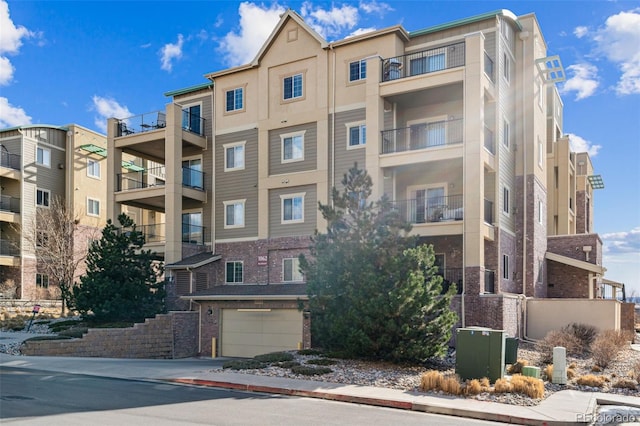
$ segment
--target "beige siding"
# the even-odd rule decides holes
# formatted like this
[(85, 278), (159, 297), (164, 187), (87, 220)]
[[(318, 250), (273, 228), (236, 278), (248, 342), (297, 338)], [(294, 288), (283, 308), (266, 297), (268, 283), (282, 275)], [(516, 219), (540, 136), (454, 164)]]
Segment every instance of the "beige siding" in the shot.
[[(304, 171), (315, 170), (317, 166), (317, 123), (308, 123), (306, 124), (273, 130), (269, 132), (269, 174), (272, 175)], [(285, 163), (282, 162), (282, 140), (281, 135), (296, 133), (304, 131), (303, 142), (303, 160)]]
[[(215, 156), (216, 160), (216, 175), (215, 179), (216, 189), (215, 215), (216, 219), (216, 239), (242, 238), (256, 236), (258, 231), (258, 190), (256, 186), (258, 179), (258, 130), (248, 130), (229, 134), (216, 136)], [(224, 229), (224, 201), (238, 200), (246, 198), (245, 209), (245, 224), (243, 228)], [(225, 159), (224, 144), (245, 142), (245, 166), (243, 170), (229, 171), (225, 172)]]
[[(274, 237), (295, 236), (312, 235), (317, 227), (317, 191), (316, 184), (296, 187), (273, 189), (269, 191), (269, 236)], [(281, 196), (289, 194), (298, 194), (305, 193), (304, 202), (304, 222), (300, 223), (282, 224), (282, 206)]]
[[(343, 112), (336, 114), (335, 131), (335, 186), (340, 191), (343, 189), (342, 182), (343, 177), (348, 171), (357, 162), (359, 168), (362, 169), (366, 167), (365, 160), (366, 147), (347, 149), (348, 139), (347, 124), (352, 123), (364, 122), (365, 118), (365, 108), (360, 108), (349, 111)], [(375, 139), (366, 143), (377, 143)]]

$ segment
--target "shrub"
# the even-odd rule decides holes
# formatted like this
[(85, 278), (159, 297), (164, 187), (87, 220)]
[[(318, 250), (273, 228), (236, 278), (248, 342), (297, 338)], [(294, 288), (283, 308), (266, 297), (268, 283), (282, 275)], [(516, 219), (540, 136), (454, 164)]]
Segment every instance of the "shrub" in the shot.
[(604, 376), (594, 375), (590, 374), (579, 377), (575, 382), (579, 385), (594, 387), (598, 387), (599, 388), (603, 386), (606, 380)]
[(287, 369), (291, 369), (292, 367), (301, 365), (299, 362), (295, 361), (282, 361), (284, 362), (279, 362), (272, 364), (274, 366)]
[(615, 359), (618, 353), (626, 343), (624, 333), (612, 330), (605, 330), (598, 334), (592, 344), (591, 349), (593, 359), (596, 365), (604, 369)]
[(576, 372), (574, 368), (569, 367), (566, 372), (567, 374), (567, 379), (570, 379), (568, 380), (575, 378), (576, 374)]
[(518, 375), (511, 377), (511, 385), (514, 392), (523, 394), (535, 399), (539, 399), (544, 397), (544, 383), (539, 379), (532, 377)]
[(621, 388), (633, 390), (637, 390), (638, 384), (637, 380), (633, 380), (622, 378), (613, 383), (612, 387), (617, 388)]
[(308, 364), (321, 365), (333, 365), (337, 363), (337, 361), (332, 359), (326, 358), (320, 358), (316, 359), (312, 359), (305, 362)]
[(593, 365), (591, 369), (591, 371), (595, 373), (602, 372), (602, 368), (597, 365)]
[(483, 390), (484, 391), (488, 391), (490, 388), (491, 387), (489, 379), (486, 377), (484, 377), (480, 379), (480, 384)]
[(239, 370), (254, 369), (259, 369), (267, 367), (267, 364), (261, 362), (254, 359), (247, 360), (234, 360), (228, 361), (223, 364), (223, 369)]
[(323, 352), (317, 349), (302, 349), (297, 351), (297, 352), (299, 355), (303, 355), (318, 356), (323, 354)]
[(440, 385), (440, 389), (444, 392), (453, 395), (462, 395), (462, 388), (460, 382), (459, 377), (455, 375), (451, 375), (443, 378)]
[(59, 335), (43, 335), (41, 336), (36, 336), (25, 340), (25, 342), (30, 341), (36, 341), (55, 340), (64, 340), (73, 338), (71, 336)]
[(494, 387), (494, 392), (497, 393), (508, 393), (512, 392), (513, 389), (511, 384), (508, 380), (504, 378), (501, 378), (496, 380)]
[(640, 360), (637, 360), (634, 364), (631, 372), (632, 378), (639, 382), (640, 382)]
[(76, 327), (74, 328), (70, 328), (59, 332), (58, 335), (63, 336), (67, 336), (71, 338), (82, 338), (84, 334), (88, 332), (88, 328), (86, 327)]
[(567, 355), (581, 355), (585, 350), (580, 339), (567, 330), (563, 329), (564, 330), (553, 330), (547, 333), (547, 334), (543, 339), (536, 343), (536, 347), (540, 353), (542, 363), (549, 363), (553, 361), (553, 347), (565, 347)]
[(483, 392), (483, 388), (479, 380), (478, 379), (474, 379), (470, 381), (466, 385), (465, 389), (465, 393), (469, 395), (477, 395)]
[(584, 324), (576, 323), (572, 323), (562, 329), (571, 334), (577, 338), (581, 343), (581, 345), (584, 350), (588, 350), (593, 342), (597, 334), (597, 330), (595, 326)]
[(441, 372), (434, 370), (429, 370), (421, 375), (421, 379), (420, 388), (423, 391), (436, 390), (440, 390), (442, 379), (443, 381), (443, 376)]
[(517, 360), (517, 362), (511, 365), (510, 366), (507, 371), (509, 375), (517, 374), (521, 374), (522, 372), (522, 368), (529, 365), (528, 361), (524, 360)]
[(273, 352), (275, 353), (270, 353), (258, 355), (253, 358), (254, 360), (265, 363), (272, 363), (277, 362), (292, 361), (294, 358), (293, 354), (286, 352)]
[(545, 377), (546, 377), (548, 381), (551, 381), (553, 376), (553, 364), (548, 364), (543, 370), (542, 372)]
[(331, 368), (325, 367), (316, 367), (301, 365), (295, 366), (290, 369), (293, 373), (307, 376), (328, 374), (332, 372)]

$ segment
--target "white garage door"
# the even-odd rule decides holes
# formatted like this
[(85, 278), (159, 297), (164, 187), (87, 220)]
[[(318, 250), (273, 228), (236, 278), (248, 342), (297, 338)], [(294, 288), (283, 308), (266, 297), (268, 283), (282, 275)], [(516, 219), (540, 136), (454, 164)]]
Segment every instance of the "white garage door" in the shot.
[(251, 357), (261, 354), (279, 351), (297, 349), (299, 342), (302, 342), (302, 332), (303, 326), (302, 313), (296, 309), (250, 310), (222, 309), (221, 356), (230, 357)]

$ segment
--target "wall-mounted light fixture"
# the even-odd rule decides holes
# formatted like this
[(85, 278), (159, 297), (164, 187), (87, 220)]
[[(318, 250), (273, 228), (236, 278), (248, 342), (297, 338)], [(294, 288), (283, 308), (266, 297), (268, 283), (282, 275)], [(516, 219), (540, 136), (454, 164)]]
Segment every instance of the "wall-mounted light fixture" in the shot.
[(213, 313), (213, 311), (211, 307), (210, 306), (207, 310), (207, 315), (211, 316)]

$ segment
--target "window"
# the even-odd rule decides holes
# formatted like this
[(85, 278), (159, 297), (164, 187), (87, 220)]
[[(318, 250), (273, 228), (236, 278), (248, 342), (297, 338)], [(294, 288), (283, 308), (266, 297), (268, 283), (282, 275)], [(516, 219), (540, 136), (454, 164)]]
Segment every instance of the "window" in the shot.
[(244, 169), (245, 149), (245, 142), (239, 142), (241, 143), (227, 144), (223, 145), (225, 153), (225, 171), (238, 170)]
[(351, 62), (349, 65), (349, 81), (351, 82), (366, 79), (366, 60), (361, 60), (359, 61)]
[(538, 141), (538, 164), (540, 168), (543, 168), (544, 166), (544, 156), (545, 158), (544, 146), (542, 142), (540, 141)]
[(45, 274), (37, 273), (36, 274), (36, 287), (41, 288), (48, 288), (49, 286), (49, 276)]
[(193, 212), (189, 213), (182, 213), (182, 242), (186, 243), (197, 244), (204, 244), (203, 238), (204, 238), (203, 233), (204, 229), (202, 225), (202, 212)]
[(204, 188), (204, 174), (202, 170), (202, 160), (199, 158), (182, 161), (182, 176), (183, 180), (182, 185), (188, 187), (203, 190)]
[(51, 151), (48, 149), (37, 147), (36, 156), (36, 163), (43, 166), (50, 167), (51, 165)]
[(286, 100), (303, 97), (303, 74), (297, 74), (292, 76), (284, 78), (283, 85), (283, 98)]
[(538, 203), (538, 223), (542, 224), (543, 222), (543, 204), (541, 200), (539, 200)]
[(303, 281), (303, 276), (299, 268), (299, 258), (284, 258), (283, 261), (283, 282), (299, 282)]
[(96, 199), (88, 198), (87, 201), (87, 214), (91, 216), (99, 216), (100, 214), (100, 201)]
[(502, 277), (505, 279), (509, 279), (509, 256), (507, 255), (503, 255), (502, 273)]
[(242, 110), (244, 108), (243, 99), (243, 88), (235, 88), (237, 89), (230, 90), (226, 92), (226, 112)]
[(99, 179), (101, 174), (100, 165), (101, 164), (97, 161), (92, 159), (88, 159), (87, 164), (87, 175), (90, 177), (97, 178)]
[(50, 191), (42, 189), (37, 189), (36, 194), (36, 205), (38, 206), (45, 207), (49, 207), (50, 203)]
[(191, 105), (193, 106), (185, 107), (182, 111), (182, 128), (197, 134), (202, 135), (203, 125), (202, 127), (201, 109), (201, 105)]
[(223, 202), (225, 210), (224, 215), (224, 228), (235, 228), (244, 227), (244, 214), (246, 198), (242, 200), (227, 201)]
[(295, 223), (304, 221), (304, 194), (293, 194), (289, 195), (282, 195), (281, 199), (282, 207), (281, 205), (282, 213), (282, 223)]
[(352, 126), (348, 128), (348, 144), (347, 149), (355, 147), (363, 147), (366, 143), (366, 125), (362, 124), (358, 125)]
[(510, 60), (507, 54), (508, 53), (503, 53), (503, 60), (504, 64), (503, 69), (503, 75), (506, 81), (509, 82), (510, 80)]
[(505, 187), (503, 187), (503, 213), (507, 214), (507, 216), (510, 212), (510, 192), (509, 188)]
[(239, 261), (230, 261), (226, 263), (226, 274), (225, 283), (243, 283), (243, 262)]
[(510, 145), (510, 124), (505, 119), (503, 122), (503, 145), (508, 148)]
[(543, 108), (544, 97), (543, 84), (542, 79), (538, 78), (537, 80), (538, 92), (538, 104), (540, 108)]
[[(418, 75), (437, 71), (445, 69), (446, 62), (445, 57), (445, 53), (444, 52), (440, 53), (436, 53), (410, 60), (410, 75)], [(440, 48), (436, 52), (441, 52)]]
[(300, 161), (304, 160), (304, 133), (299, 134), (289, 135), (282, 135), (282, 156), (281, 160), (283, 163), (290, 162)]
[(36, 246), (39, 247), (46, 247), (48, 244), (49, 238), (49, 234), (45, 231), (37, 231), (36, 236)]

